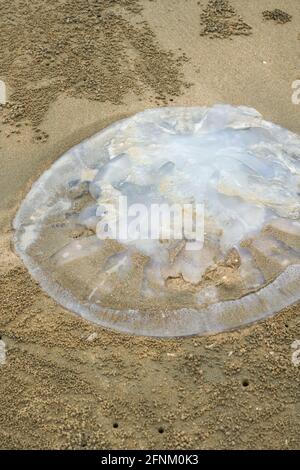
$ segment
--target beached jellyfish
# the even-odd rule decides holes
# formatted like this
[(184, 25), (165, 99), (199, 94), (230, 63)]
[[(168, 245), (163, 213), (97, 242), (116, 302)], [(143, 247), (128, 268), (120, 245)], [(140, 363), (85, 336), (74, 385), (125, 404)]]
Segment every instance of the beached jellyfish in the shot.
[[(259, 113), (252, 108), (218, 105), (213, 107), (173, 108), (150, 109), (114, 124), (76, 146), (63, 155), (36, 182), (22, 204), (14, 221), (15, 247), (31, 274), (48, 294), (65, 307), (102, 326), (130, 333), (161, 337), (200, 334), (213, 334), (261, 320), (298, 301), (300, 297), (300, 137), (274, 124), (264, 121)], [(189, 228), (184, 227), (184, 220), (190, 220)]]

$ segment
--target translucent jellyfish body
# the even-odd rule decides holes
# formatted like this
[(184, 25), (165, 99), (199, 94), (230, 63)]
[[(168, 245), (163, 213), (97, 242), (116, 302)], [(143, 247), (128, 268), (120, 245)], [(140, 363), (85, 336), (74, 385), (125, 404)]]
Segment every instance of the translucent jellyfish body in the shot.
[[(258, 112), (250, 108), (218, 105), (211, 108), (164, 108), (148, 110), (114, 124), (69, 150), (39, 178), (23, 202), (14, 221), (15, 247), (31, 274), (48, 294), (65, 307), (102, 326), (130, 333), (161, 337), (219, 333), (261, 320), (298, 301), (300, 295), (300, 137), (263, 119)], [(202, 207), (203, 236), (201, 241), (192, 239), (185, 231), (178, 237), (164, 226), (166, 219), (146, 219), (152, 208), (174, 205), (181, 207)], [(148, 209), (138, 219), (140, 238), (110, 231), (110, 222), (119, 223), (121, 217), (130, 225), (134, 220), (128, 211), (124, 214), (118, 210), (122, 197), (129, 208), (134, 206)], [(158, 230), (156, 239), (152, 236), (153, 223)]]

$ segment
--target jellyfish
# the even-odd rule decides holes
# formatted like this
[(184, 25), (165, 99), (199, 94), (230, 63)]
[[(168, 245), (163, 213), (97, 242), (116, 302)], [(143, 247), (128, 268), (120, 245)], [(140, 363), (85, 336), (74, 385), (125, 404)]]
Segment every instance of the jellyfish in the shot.
[(165, 337), (176, 337), (190, 335), (210, 335), (234, 329), (260, 321), (299, 301), (300, 297), (300, 137), (278, 125), (265, 121), (258, 111), (244, 106), (216, 105), (212, 107), (172, 107), (149, 109), (117, 122), (82, 142), (62, 155), (34, 184), (22, 203), (13, 222), (15, 249), (32, 275), (46, 292), (65, 308), (102, 327), (139, 335)]

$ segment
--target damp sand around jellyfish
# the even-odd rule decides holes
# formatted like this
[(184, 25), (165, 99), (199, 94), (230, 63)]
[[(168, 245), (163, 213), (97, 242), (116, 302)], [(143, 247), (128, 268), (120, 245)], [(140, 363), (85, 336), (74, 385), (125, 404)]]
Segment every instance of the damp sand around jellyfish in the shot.
[[(259, 113), (252, 108), (218, 105), (211, 108), (170, 108), (150, 109), (112, 125), (68, 151), (39, 178), (23, 202), (14, 221), (14, 237), (16, 250), (33, 276), (47, 293), (65, 307), (102, 326), (130, 333), (161, 337), (216, 333), (240, 327), (265, 318), (298, 301), (300, 297), (300, 137), (274, 124), (264, 121)], [(186, 249), (191, 240), (186, 236), (179, 239), (163, 234), (158, 238), (102, 237), (100, 231), (108, 225), (107, 204), (116, 209), (120, 197), (125, 197), (129, 205), (139, 204), (149, 209), (153, 204), (201, 205), (203, 209), (203, 240), (195, 250)]]

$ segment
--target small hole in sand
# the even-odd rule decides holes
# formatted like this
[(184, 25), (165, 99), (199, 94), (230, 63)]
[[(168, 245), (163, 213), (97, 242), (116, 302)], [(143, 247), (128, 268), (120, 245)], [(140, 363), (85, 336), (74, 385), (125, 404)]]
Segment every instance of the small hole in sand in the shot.
[(115, 429), (119, 427), (119, 426), (118, 422), (114, 422), (113, 424), (113, 428), (115, 428)]
[(244, 379), (242, 382), (243, 387), (248, 387), (249, 385), (249, 380), (248, 379)]
[(164, 433), (164, 428), (163, 427), (159, 427), (158, 430), (159, 433), (162, 434)]

